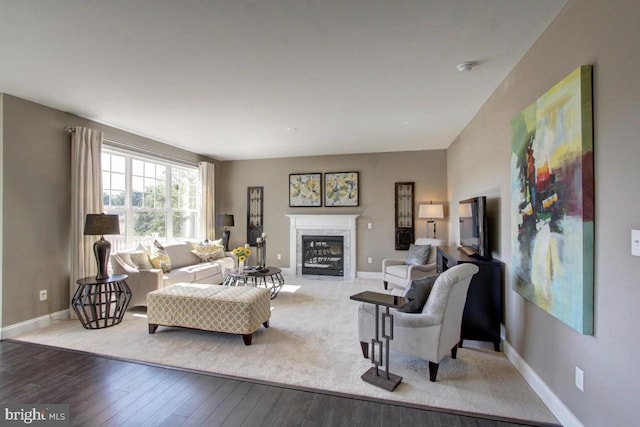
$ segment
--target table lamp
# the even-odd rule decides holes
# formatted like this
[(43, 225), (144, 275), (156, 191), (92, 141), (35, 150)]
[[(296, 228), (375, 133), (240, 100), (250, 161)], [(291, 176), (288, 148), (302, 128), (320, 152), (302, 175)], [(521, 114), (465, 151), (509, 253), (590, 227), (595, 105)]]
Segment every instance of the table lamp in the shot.
[(221, 233), (224, 247), (224, 251), (229, 251), (228, 244), (230, 236), (230, 231), (228, 227), (234, 227), (234, 216), (231, 214), (219, 214), (217, 218), (217, 225), (223, 228)]
[[(427, 223), (433, 223), (433, 238), (436, 238), (436, 225), (434, 219), (440, 219), (444, 218), (443, 205), (441, 204), (432, 204), (430, 201), (430, 204), (420, 204), (419, 207), (418, 218), (427, 219)], [(428, 228), (427, 230), (427, 238), (428, 236)]]
[(119, 225), (119, 215), (115, 214), (87, 214), (85, 224), (84, 235), (101, 235), (100, 239), (94, 243), (93, 248), (97, 263), (98, 268), (98, 272), (96, 276), (96, 280), (102, 280), (108, 278), (108, 260), (111, 249), (111, 243), (104, 239), (104, 235), (115, 235), (120, 234)]

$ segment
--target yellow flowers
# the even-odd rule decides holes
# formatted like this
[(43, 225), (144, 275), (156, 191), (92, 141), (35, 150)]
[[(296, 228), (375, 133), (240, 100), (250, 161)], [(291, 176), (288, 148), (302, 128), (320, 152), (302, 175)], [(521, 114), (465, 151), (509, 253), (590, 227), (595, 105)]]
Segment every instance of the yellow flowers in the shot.
[(238, 260), (243, 262), (251, 255), (251, 251), (250, 248), (246, 247), (238, 247), (232, 250), (232, 251), (238, 258)]

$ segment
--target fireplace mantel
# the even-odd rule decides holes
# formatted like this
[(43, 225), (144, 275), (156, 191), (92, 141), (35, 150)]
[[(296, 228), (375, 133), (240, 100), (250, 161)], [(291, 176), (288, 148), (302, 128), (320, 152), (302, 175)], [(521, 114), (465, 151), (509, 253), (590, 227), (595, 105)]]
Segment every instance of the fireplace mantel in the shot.
[(344, 274), (344, 278), (352, 280), (356, 278), (356, 254), (357, 242), (356, 238), (357, 234), (356, 220), (359, 215), (338, 214), (320, 215), (307, 214), (305, 215), (286, 215), (290, 221), (290, 273), (301, 274), (301, 265), (302, 261), (301, 250), (301, 238), (302, 234), (330, 235), (342, 235), (344, 238), (344, 253), (345, 257)]

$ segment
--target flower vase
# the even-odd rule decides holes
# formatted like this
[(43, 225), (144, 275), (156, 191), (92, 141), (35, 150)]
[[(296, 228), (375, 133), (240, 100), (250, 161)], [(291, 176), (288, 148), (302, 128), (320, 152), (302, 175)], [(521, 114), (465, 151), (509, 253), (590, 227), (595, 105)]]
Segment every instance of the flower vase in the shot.
[(245, 268), (245, 264), (244, 260), (239, 260), (238, 266), (238, 270), (240, 274), (244, 273)]

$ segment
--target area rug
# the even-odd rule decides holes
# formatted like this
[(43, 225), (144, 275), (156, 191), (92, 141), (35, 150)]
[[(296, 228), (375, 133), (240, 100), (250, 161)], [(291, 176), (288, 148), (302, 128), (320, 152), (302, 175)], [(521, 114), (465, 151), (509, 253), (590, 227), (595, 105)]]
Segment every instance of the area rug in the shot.
[(261, 328), (254, 334), (252, 346), (245, 346), (241, 336), (160, 326), (154, 335), (148, 334), (145, 308), (130, 309), (121, 325), (99, 330), (84, 330), (78, 320), (59, 320), (47, 327), (16, 337), (16, 340), (83, 351), (122, 358), (304, 388), (400, 402), (421, 407), (546, 424), (558, 424), (558, 421), (503, 354), (481, 346), (461, 348), (455, 360), (447, 356), (441, 361), (437, 382), (433, 383), (428, 380), (428, 362), (394, 351), (391, 343), (390, 371), (402, 377), (402, 382), (395, 391), (390, 392), (362, 381), (361, 375), (372, 366), (369, 360), (362, 357), (357, 336), (357, 303), (348, 297), (364, 290), (383, 290), (380, 280), (360, 279), (353, 281), (311, 279), (287, 276), (285, 287), (272, 302), (272, 315), (269, 329)]

